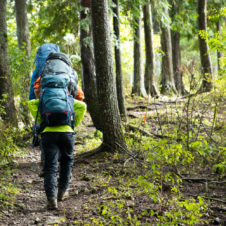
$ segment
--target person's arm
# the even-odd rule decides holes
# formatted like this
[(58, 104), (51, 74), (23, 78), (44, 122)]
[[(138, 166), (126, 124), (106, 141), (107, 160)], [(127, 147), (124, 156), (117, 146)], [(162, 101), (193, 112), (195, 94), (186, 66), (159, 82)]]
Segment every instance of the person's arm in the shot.
[[(28, 107), (34, 119), (36, 119), (37, 111), (38, 109), (39, 99), (32, 99), (34, 100), (30, 100), (28, 103)], [(39, 111), (37, 121), (40, 125), (41, 124), (41, 120), (42, 122), (40, 113)]]
[(75, 122), (74, 124), (76, 128), (82, 120), (85, 114), (86, 110), (86, 104), (83, 102), (78, 100), (74, 100), (74, 104), (75, 118)]

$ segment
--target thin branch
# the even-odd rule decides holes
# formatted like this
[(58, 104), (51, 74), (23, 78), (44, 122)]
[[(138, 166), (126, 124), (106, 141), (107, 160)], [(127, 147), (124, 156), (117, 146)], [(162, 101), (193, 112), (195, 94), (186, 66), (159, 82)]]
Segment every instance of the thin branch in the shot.
[(121, 146), (119, 143), (116, 143), (116, 144), (120, 149), (121, 150), (123, 151), (130, 156), (145, 168), (149, 170), (152, 170), (151, 167), (148, 166), (148, 164), (144, 164), (144, 161), (143, 161), (139, 159), (134, 155), (133, 154), (133, 153), (126, 148)]
[[(201, 196), (201, 197), (205, 199), (214, 201), (219, 202), (226, 204), (226, 201), (222, 200), (209, 197)], [(197, 198), (199, 195), (187, 194), (193, 197)]]

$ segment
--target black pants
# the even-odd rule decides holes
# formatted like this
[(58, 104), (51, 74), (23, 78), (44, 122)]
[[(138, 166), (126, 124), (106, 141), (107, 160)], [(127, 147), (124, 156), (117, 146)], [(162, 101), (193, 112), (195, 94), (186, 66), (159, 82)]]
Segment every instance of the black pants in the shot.
[[(57, 193), (57, 179), (58, 163), (58, 159), (60, 163), (60, 171), (59, 178), (58, 187), (64, 190), (67, 190), (71, 176), (72, 169), (74, 160), (73, 155), (73, 150), (75, 138), (74, 133), (68, 132), (46, 132), (41, 135), (41, 143), (44, 155), (44, 186), (47, 197), (56, 197)], [(59, 158), (60, 154), (60, 160)]]

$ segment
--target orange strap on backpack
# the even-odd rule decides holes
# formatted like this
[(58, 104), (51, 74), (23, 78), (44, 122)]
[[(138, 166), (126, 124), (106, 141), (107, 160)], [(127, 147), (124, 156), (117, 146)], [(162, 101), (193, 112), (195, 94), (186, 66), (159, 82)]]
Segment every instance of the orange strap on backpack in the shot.
[(37, 99), (39, 99), (40, 95), (41, 83), (41, 77), (40, 75), (34, 83), (34, 87), (33, 85), (34, 89), (34, 92)]
[(75, 98), (76, 99), (82, 101), (83, 101), (85, 97), (84, 98), (84, 93), (80, 87), (78, 85), (77, 88), (77, 94)]

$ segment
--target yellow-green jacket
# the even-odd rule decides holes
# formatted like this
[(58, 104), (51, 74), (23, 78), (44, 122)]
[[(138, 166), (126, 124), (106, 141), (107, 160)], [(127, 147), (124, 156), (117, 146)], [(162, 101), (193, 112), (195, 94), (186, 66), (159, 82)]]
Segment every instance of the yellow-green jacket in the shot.
[[(75, 125), (76, 128), (82, 120), (86, 111), (86, 104), (83, 102), (75, 99), (74, 102), (75, 121), (74, 125)], [(68, 125), (63, 125), (59, 126), (47, 126), (42, 132), (42, 133), (47, 132), (74, 132), (74, 130)], [(31, 112), (31, 113), (35, 120), (37, 112), (38, 109), (39, 99), (33, 99), (28, 102), (28, 107)], [(42, 120), (41, 118), (40, 111), (37, 118), (37, 123), (41, 124)]]

